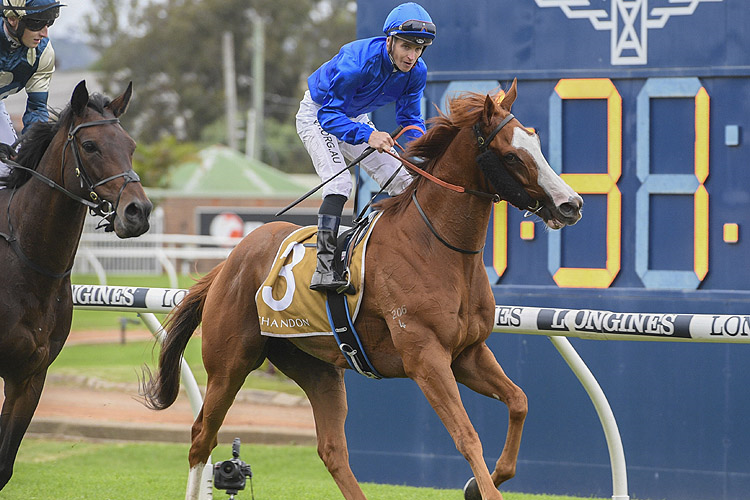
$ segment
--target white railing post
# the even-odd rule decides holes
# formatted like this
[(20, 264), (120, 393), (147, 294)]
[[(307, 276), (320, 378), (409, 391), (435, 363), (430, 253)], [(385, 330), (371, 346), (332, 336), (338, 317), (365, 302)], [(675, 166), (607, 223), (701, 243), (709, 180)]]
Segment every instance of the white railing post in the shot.
[(598, 414), (605, 436), (608, 447), (611, 467), (613, 488), (612, 500), (629, 500), (627, 484), (627, 472), (624, 451), (618, 427), (613, 413), (605, 395), (596, 379), (580, 356), (566, 337), (548, 337), (581, 383), (588, 394)]
[[(181, 382), (187, 393), (194, 418), (197, 418), (202, 406), (202, 397), (196, 380), (189, 366), (183, 357), (181, 360)], [(213, 462), (210, 454), (208, 460), (202, 472), (200, 483), (198, 500), (212, 500), (213, 496)], [(158, 341), (162, 344), (166, 334), (158, 320), (153, 313), (139, 313), (138, 315)]]

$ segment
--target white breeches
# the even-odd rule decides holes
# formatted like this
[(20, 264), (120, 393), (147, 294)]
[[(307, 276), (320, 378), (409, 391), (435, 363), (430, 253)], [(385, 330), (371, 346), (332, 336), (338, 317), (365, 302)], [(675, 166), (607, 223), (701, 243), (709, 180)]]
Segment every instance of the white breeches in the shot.
[[(4, 101), (0, 101), (0, 143), (13, 145), (17, 139), (17, 135), (15, 131), (9, 114), (6, 109)], [(0, 176), (5, 176), (10, 172), (10, 168), (0, 161)], [(0, 185), (0, 190), (6, 186)]]
[[(368, 144), (351, 145), (338, 139), (324, 130), (318, 122), (317, 115), (320, 106), (311, 99), (309, 91), (306, 91), (296, 117), (297, 132), (310, 156), (316, 171), (324, 182), (345, 168), (346, 162), (355, 159), (367, 148)], [(398, 160), (387, 154), (374, 152), (360, 162), (360, 165), (368, 175), (374, 179), (381, 187), (401, 165)], [(353, 185), (350, 173), (346, 172), (338, 176), (323, 187), (322, 196), (337, 194), (350, 197)], [(401, 169), (387, 188), (388, 194), (392, 196), (400, 193), (412, 182), (412, 177), (405, 168)], [(375, 128), (367, 115), (360, 115), (352, 120), (365, 123)]]

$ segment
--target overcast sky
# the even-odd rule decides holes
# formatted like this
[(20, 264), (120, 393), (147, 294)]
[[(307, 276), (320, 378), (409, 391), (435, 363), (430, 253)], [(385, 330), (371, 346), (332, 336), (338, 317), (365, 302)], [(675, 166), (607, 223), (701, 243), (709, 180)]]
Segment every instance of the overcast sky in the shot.
[(91, 0), (61, 0), (65, 6), (61, 8), (60, 17), (56, 20), (53, 28), (51, 28), (51, 34), (53, 37), (57, 34), (62, 35), (80, 33), (83, 28), (82, 20), (85, 14), (92, 12), (93, 9)]

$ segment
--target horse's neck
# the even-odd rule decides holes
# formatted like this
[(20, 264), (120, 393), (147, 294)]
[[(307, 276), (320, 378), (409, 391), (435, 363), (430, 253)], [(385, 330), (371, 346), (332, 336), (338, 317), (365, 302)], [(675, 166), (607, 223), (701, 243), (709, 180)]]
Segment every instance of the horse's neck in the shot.
[[(444, 239), (453, 245), (468, 250), (476, 250), (482, 247), (486, 239), (492, 205), (489, 199), (466, 193), (458, 193), (425, 179), (418, 190), (417, 198), (425, 213), (436, 230)], [(433, 173), (436, 177), (469, 190), (486, 191), (485, 187), (480, 185), (482, 178), (472, 152), (467, 154), (471, 149), (465, 134), (459, 134), (436, 164)]]
[[(13, 232), (26, 256), (35, 263), (54, 272), (64, 272), (72, 265), (81, 235), (86, 214), (85, 207), (33, 177), (17, 190), (10, 205), (10, 221), (13, 227)], [(50, 159), (45, 156), (36, 170), (61, 184), (59, 159)], [(7, 224), (4, 220), (2, 226)]]

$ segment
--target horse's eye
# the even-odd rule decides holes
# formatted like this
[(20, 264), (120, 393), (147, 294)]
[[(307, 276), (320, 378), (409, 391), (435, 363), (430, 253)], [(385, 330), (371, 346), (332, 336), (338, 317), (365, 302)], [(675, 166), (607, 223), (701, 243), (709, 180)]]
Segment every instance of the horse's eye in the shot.
[(94, 153), (98, 151), (98, 147), (97, 146), (94, 142), (90, 141), (85, 141), (87, 142), (83, 142), (81, 146), (83, 150), (87, 153)]
[(519, 161), (519, 157), (512, 153), (509, 153), (504, 156), (504, 160), (508, 163), (514, 163)]

